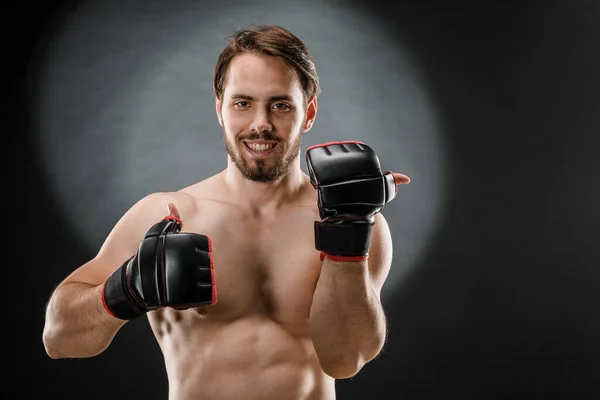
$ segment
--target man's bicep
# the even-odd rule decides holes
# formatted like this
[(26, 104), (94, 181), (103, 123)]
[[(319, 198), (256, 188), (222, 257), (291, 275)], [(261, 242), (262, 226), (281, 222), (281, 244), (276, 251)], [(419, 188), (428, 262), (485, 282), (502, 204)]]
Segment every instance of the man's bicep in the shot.
[(103, 282), (119, 267), (136, 253), (145, 234), (151, 226), (165, 216), (169, 199), (167, 194), (157, 193), (145, 197), (136, 203), (119, 219), (105, 239), (96, 256), (75, 270), (63, 282), (79, 282), (97, 285)]
[(368, 260), (369, 270), (373, 289), (379, 298), (383, 286), (389, 274), (392, 261), (393, 251), (393, 246), (392, 239), (389, 227), (385, 218), (381, 213), (375, 214), (375, 222), (373, 229)]

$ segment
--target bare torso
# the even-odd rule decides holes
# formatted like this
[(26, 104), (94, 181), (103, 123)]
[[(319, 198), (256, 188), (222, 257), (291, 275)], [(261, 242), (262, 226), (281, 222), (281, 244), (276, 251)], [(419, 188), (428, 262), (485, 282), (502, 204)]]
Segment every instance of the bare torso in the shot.
[(316, 192), (311, 188), (299, 194), (298, 199), (285, 208), (267, 215), (257, 215), (227, 198), (214, 187), (219, 181), (212, 179), (186, 189), (180, 196), (186, 211), (182, 213), (183, 231), (203, 234), (211, 237), (218, 299), (217, 305), (181, 311), (167, 308), (148, 313), (149, 322), (164, 355), (169, 383), (169, 400), (209, 399), (312, 400), (331, 400), (335, 398), (333, 379), (322, 372), (311, 341), (309, 315), (313, 293), (321, 268), (319, 254), (314, 248), (313, 223), (318, 217)]

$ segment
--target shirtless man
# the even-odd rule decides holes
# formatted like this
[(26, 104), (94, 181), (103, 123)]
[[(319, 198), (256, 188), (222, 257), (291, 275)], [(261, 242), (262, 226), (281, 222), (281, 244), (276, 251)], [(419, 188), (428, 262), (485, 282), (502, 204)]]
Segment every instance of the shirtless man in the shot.
[(389, 228), (380, 211), (396, 194), (397, 185), (409, 182), (407, 175), (380, 171), (378, 159), (368, 145), (352, 142), (314, 146), (307, 151), (308, 176), (300, 169), (301, 136), (311, 129), (317, 113), (318, 78), (312, 59), (303, 43), (288, 31), (271, 25), (238, 32), (220, 56), (215, 71), (216, 114), (223, 131), (228, 157), (227, 167), (216, 175), (178, 191), (154, 193), (138, 201), (119, 220), (96, 255), (61, 282), (48, 300), (43, 340), (47, 353), (52, 359), (93, 357), (104, 351), (127, 321), (146, 315), (164, 356), (171, 400), (212, 399), (335, 400), (335, 380), (351, 377), (380, 353), (386, 338), (386, 322), (379, 295), (392, 262), (392, 243)]

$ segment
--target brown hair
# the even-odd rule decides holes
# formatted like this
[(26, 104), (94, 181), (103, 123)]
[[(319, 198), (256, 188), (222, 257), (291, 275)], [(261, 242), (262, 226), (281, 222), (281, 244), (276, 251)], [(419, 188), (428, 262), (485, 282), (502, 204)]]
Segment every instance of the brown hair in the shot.
[(237, 55), (245, 53), (253, 53), (277, 57), (293, 69), (299, 78), (306, 102), (320, 93), (320, 86), (315, 64), (305, 44), (296, 36), (282, 27), (271, 25), (263, 25), (261, 26), (239, 30), (231, 37), (228, 44), (219, 56), (214, 73), (213, 88), (217, 98), (222, 99), (227, 69), (233, 58)]

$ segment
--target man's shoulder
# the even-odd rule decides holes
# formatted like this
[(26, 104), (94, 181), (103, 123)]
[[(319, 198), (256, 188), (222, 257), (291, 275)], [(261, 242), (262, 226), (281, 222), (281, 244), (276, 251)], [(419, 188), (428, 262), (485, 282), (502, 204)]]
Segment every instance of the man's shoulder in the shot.
[(200, 199), (212, 190), (217, 183), (220, 174), (216, 174), (202, 180), (180, 188), (172, 190), (151, 192), (139, 200), (148, 203), (157, 202), (161, 202), (165, 200), (173, 200), (177, 199), (183, 201), (189, 200), (188, 201)]
[(184, 187), (173, 193), (174, 195), (182, 198), (186, 198), (197, 202), (200, 201), (205, 200), (215, 195), (215, 192), (217, 192), (222, 179), (222, 174), (220, 173), (211, 176), (205, 179), (200, 181)]
[(144, 210), (155, 209), (158, 207), (166, 208), (169, 203), (173, 203), (181, 211), (192, 208), (209, 192), (215, 178), (213, 176), (206, 179), (179, 189), (167, 191), (155, 191), (147, 194), (138, 200), (134, 208)]

